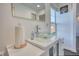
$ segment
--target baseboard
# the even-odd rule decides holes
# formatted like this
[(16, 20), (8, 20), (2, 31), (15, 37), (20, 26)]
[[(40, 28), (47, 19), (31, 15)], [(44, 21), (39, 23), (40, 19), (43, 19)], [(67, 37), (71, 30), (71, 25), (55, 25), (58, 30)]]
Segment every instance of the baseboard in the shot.
[(65, 46), (64, 49), (66, 49), (76, 53), (77, 51), (76, 50)]

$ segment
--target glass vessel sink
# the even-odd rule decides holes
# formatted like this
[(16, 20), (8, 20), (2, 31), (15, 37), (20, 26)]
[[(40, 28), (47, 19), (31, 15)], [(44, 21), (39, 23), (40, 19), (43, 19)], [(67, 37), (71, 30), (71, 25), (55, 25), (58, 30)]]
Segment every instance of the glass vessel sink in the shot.
[(56, 36), (56, 33), (39, 33), (37, 37), (34, 38), (34, 40), (41, 42), (48, 42), (49, 40), (50, 39), (55, 36)]
[(47, 39), (52, 37), (56, 35), (56, 33), (39, 33), (37, 37), (44, 38), (42, 39)]

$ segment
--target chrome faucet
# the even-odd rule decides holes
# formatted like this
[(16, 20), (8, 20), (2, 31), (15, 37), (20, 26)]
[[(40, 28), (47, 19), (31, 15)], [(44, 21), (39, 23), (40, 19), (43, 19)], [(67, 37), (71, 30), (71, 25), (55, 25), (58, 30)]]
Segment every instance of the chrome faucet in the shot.
[(35, 29), (36, 27), (35, 35), (36, 33), (36, 37), (37, 37), (39, 33), (39, 29), (40, 29), (38, 25), (36, 25)]

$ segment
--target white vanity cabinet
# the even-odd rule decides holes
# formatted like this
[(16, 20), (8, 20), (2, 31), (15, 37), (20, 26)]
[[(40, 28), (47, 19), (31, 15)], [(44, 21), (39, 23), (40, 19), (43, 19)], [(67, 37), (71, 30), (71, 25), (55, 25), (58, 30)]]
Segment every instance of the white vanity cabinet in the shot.
[[(29, 40), (31, 39), (26, 40), (27, 42), (27, 46), (23, 48), (19, 49), (15, 49), (14, 46), (15, 45), (11, 45), (7, 46), (7, 51), (9, 56), (49, 56), (49, 50), (52, 46), (54, 48), (52, 53), (53, 53), (54, 56), (57, 56), (57, 43), (60, 41), (52, 38), (52, 41), (50, 41), (47, 43), (43, 42), (43, 44), (34, 40)], [(59, 56), (63, 56), (62, 52), (63, 53), (62, 49), (63, 50), (61, 47), (63, 46), (59, 46)], [(61, 44), (60, 43), (60, 45), (61, 45)]]
[[(38, 39), (38, 38), (33, 40), (29, 39), (25, 40), (28, 42), (32, 44), (37, 47), (38, 47), (43, 50), (44, 50), (47, 55), (49, 55), (49, 49), (52, 47), (54, 47), (53, 52), (52, 51), (53, 55), (57, 55), (57, 46), (56, 46), (59, 41), (59, 40), (54, 37), (50, 38), (52, 39), (47, 39), (47, 40), (40, 38), (42, 39)], [(39, 40), (40, 40), (40, 41), (39, 42)]]

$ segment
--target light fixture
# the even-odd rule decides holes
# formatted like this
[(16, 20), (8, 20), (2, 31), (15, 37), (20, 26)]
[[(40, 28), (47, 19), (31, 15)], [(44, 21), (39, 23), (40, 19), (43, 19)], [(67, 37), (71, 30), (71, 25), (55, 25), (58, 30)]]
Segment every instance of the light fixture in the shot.
[(41, 5), (37, 5), (38, 9), (40, 6)]
[(77, 16), (77, 21), (79, 21), (79, 16)]

